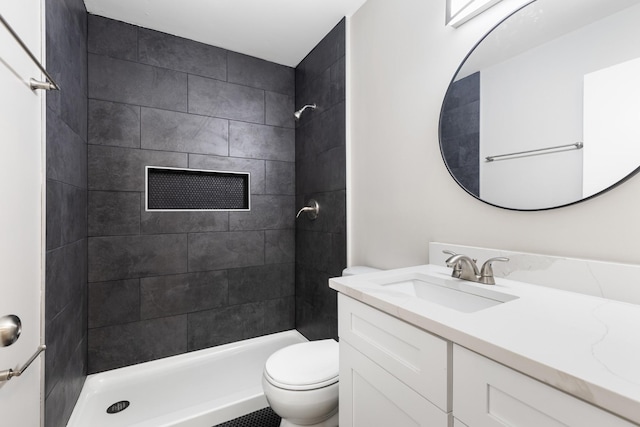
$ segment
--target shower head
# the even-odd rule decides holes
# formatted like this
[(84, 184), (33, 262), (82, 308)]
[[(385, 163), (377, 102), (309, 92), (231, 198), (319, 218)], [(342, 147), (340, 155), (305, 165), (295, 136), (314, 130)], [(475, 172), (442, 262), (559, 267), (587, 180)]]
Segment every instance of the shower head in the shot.
[(296, 120), (299, 120), (302, 114), (305, 110), (309, 108), (312, 109), (316, 109), (317, 107), (318, 106), (314, 103), (315, 104), (308, 104), (304, 106), (300, 109), (293, 113)]

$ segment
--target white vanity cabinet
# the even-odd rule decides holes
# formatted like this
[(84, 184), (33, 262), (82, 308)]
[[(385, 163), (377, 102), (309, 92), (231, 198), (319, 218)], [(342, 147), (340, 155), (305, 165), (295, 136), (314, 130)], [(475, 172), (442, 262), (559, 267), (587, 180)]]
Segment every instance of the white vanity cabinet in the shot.
[(451, 371), (451, 361), (452, 347), (451, 343), (377, 310), (339, 293), (340, 379), (340, 427), (406, 427), (411, 426), (452, 427), (450, 385), (452, 380)]
[(524, 427), (631, 427), (635, 425), (618, 417), (489, 359), (460, 346), (454, 344), (453, 357), (453, 406), (455, 417), (470, 427), (502, 427), (507, 426)]
[(417, 426), (440, 427), (632, 427), (636, 425), (514, 370), (349, 297), (339, 293), (340, 379), (340, 427), (400, 427)]

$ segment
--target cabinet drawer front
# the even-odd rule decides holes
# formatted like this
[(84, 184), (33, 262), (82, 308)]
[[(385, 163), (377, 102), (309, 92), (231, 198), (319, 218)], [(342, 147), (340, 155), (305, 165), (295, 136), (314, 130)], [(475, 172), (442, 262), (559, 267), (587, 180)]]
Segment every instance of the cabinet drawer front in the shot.
[(502, 365), (459, 346), (453, 345), (453, 410), (456, 418), (473, 427), (502, 427), (506, 426), (521, 427), (631, 427), (635, 425), (618, 417)]
[(346, 341), (358, 350), (444, 411), (449, 412), (451, 407), (451, 401), (449, 393), (451, 381), (451, 346), (449, 342), (339, 293), (339, 334), (341, 342)]
[(451, 425), (451, 415), (442, 411), (413, 390), (383, 369), (347, 343), (340, 342), (340, 380), (339, 384), (340, 406), (340, 427), (447, 427)]

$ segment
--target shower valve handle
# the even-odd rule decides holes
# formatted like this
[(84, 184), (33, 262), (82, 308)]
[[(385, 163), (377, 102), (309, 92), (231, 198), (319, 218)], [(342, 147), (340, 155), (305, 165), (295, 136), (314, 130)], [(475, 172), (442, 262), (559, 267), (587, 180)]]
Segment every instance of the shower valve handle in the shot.
[(301, 208), (296, 215), (297, 219), (303, 212), (307, 212), (307, 217), (311, 220), (315, 220), (318, 216), (319, 211), (320, 207), (317, 201), (313, 199), (310, 199), (305, 207)]

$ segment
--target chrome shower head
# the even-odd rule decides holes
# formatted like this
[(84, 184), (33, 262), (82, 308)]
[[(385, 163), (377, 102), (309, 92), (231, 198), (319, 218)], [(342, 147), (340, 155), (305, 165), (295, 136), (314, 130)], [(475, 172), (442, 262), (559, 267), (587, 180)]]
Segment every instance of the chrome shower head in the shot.
[(304, 106), (300, 109), (294, 112), (294, 116), (296, 120), (299, 120), (302, 114), (305, 110), (309, 108), (312, 109), (316, 109), (317, 107), (318, 106), (314, 103), (315, 104), (308, 104)]

